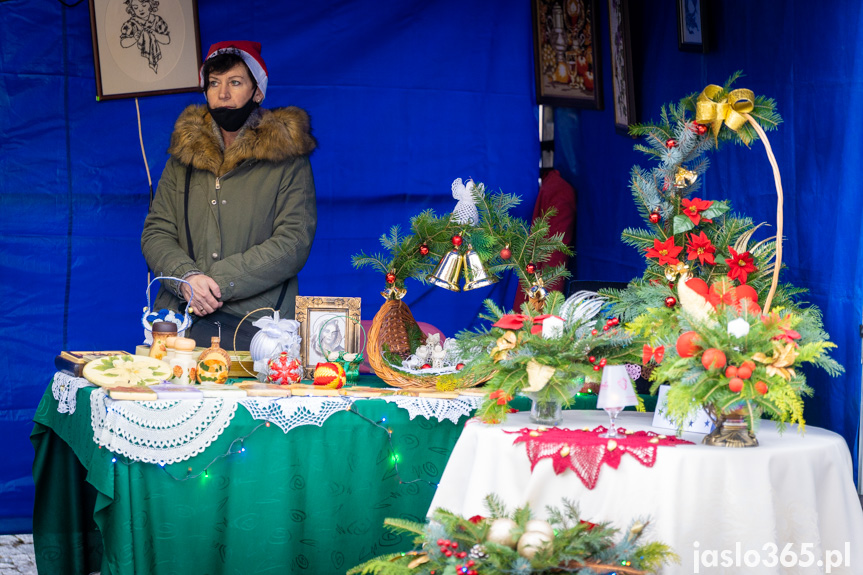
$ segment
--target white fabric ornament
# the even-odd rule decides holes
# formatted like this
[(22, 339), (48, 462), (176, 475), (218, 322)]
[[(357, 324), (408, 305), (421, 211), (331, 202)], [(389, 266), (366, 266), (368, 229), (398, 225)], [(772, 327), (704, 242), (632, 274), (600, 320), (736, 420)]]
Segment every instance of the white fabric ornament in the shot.
[(452, 193), (454, 198), (458, 200), (453, 212), (453, 219), (456, 223), (469, 225), (473, 225), (479, 223), (479, 214), (476, 205), (475, 199), (473, 194), (476, 193), (476, 187), (473, 180), (468, 180), (465, 184), (460, 177), (452, 182)]
[(744, 318), (737, 318), (727, 323), (727, 333), (737, 338), (745, 337), (750, 331), (750, 325)]

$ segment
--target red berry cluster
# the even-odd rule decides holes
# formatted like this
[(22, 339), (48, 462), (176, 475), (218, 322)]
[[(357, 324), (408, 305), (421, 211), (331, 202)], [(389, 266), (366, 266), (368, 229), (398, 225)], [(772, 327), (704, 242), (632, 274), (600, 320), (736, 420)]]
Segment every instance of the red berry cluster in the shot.
[[(465, 551), (457, 551), (459, 546), (458, 542), (447, 539), (438, 539), (437, 544), (441, 553), (448, 558), (454, 556), (459, 559), (463, 559), (467, 557), (468, 553)], [(468, 569), (461, 569), (465, 567), (469, 568), (474, 566), (474, 562), (470, 559), (465, 566), (461, 565), (457, 566), (457, 571), (463, 573), (469, 573)], [(475, 570), (472, 574), (476, 574)]]
[[(603, 326), (603, 331), (608, 331), (619, 324), (619, 319), (617, 318), (612, 318), (608, 320), (607, 321), (605, 326)], [(612, 333), (616, 333), (616, 330), (613, 330)]]
[(607, 362), (606, 358), (601, 358), (597, 364), (595, 356), (588, 356), (588, 360), (593, 366), (594, 371), (598, 371), (605, 366)]

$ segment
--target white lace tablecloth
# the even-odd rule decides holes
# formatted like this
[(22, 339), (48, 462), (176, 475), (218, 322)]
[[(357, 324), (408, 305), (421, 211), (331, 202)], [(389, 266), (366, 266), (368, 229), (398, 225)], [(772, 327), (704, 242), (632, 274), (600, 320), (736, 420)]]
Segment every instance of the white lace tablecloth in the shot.
[[(332, 414), (348, 409), (361, 398), (347, 397), (310, 397), (221, 399), (217, 398), (144, 401), (120, 401), (111, 399), (105, 388), (98, 388), (90, 394), (91, 419), (95, 442), (109, 451), (123, 455), (131, 460), (159, 464), (170, 464), (186, 460), (204, 451), (227, 429), (240, 404), (255, 419), (273, 423), (286, 432), (303, 425), (322, 425)], [(465, 396), (453, 399), (422, 398), (403, 396), (377, 397), (407, 411), (411, 420), (419, 416), (430, 420), (458, 422), (460, 418), (470, 415), (481, 403), (481, 397)], [(86, 379), (73, 377), (57, 372), (52, 385), (53, 396), (58, 402), (58, 412), (71, 414), (75, 412), (77, 391), (83, 387), (94, 387)]]
[(52, 391), (54, 399), (58, 402), (58, 413), (64, 413), (73, 414), (76, 409), (76, 403), (77, 393), (80, 388), (87, 387), (96, 387), (86, 379), (79, 377), (75, 377), (65, 373), (57, 372), (54, 377), (52, 384)]
[(161, 464), (169, 464), (186, 460), (202, 452), (218, 438), (231, 422), (237, 409), (237, 400), (210, 398), (195, 400), (120, 401), (110, 399), (103, 387), (90, 394), (92, 428), (94, 432), (94, 441), (112, 452), (121, 454), (134, 461)]
[[(270, 400), (259, 398), (249, 398), (240, 400), (240, 404), (247, 409), (254, 419), (270, 421), (286, 432), (299, 426), (312, 424), (320, 427), (333, 414), (350, 408), (359, 398), (341, 396), (337, 397), (299, 397), (279, 398)], [(454, 399), (421, 398), (404, 396), (389, 396), (377, 398), (394, 404), (398, 407), (407, 411), (411, 420), (418, 416), (439, 421), (448, 420), (456, 424), (461, 417), (470, 415), (481, 403), (481, 398), (473, 396), (464, 396)]]

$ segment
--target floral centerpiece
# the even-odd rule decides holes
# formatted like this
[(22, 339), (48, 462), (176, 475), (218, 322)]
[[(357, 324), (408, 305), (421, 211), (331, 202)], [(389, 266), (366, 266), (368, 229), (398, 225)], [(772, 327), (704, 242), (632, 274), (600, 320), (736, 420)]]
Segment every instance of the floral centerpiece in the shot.
[[(728, 414), (740, 415), (740, 406), (745, 405), (747, 436), (762, 412), (781, 421), (803, 422), (801, 396), (811, 392), (799, 370), (790, 366), (810, 362), (836, 376), (843, 369), (827, 355), (829, 338), (822, 328), (821, 313), (798, 298), (805, 290), (782, 281), (783, 197), (779, 170), (765, 131), (776, 129), (781, 122), (774, 100), (734, 86), (741, 73), (734, 74), (724, 86), (711, 85), (671, 106), (663, 106), (660, 121), (631, 127), (631, 135), (645, 137), (645, 143), (634, 146), (658, 162), (652, 169), (632, 167), (630, 188), (637, 208), (648, 227), (624, 229), (621, 239), (644, 254), (646, 270), (623, 290), (600, 290), (609, 300), (611, 313), (622, 320), (635, 345), (646, 350), (644, 364), (652, 357), (660, 365), (667, 349), (671, 351), (654, 382), (671, 382), (670, 403), (671, 416), (680, 423), (688, 412), (706, 403), (720, 424)], [(773, 169), (777, 198), (775, 235), (758, 240), (753, 238), (765, 224), (733, 212), (729, 201), (707, 198), (702, 191), (703, 175), (710, 164), (704, 154), (726, 142), (749, 146), (754, 141), (761, 140)], [(700, 302), (711, 309), (699, 316), (681, 309), (684, 298), (691, 295), (685, 284), (694, 281), (702, 296), (710, 298), (711, 304)], [(720, 351), (730, 365), (750, 377), (725, 376), (714, 363), (700, 364), (709, 348)], [(680, 342), (700, 338), (702, 352), (679, 356)], [(750, 325), (750, 333), (740, 341), (726, 330), (732, 321), (737, 326)], [(746, 307), (740, 312), (735, 303), (744, 300), (760, 305), (757, 313)], [(800, 332), (801, 339), (789, 341), (777, 328)]]
[(393, 553), (375, 558), (348, 571), (348, 575), (378, 574), (383, 575), (497, 575), (512, 574), (537, 575), (564, 571), (601, 574), (616, 572), (621, 575), (642, 575), (656, 572), (665, 564), (680, 560), (668, 545), (656, 541), (644, 542), (644, 536), (648, 522), (641, 520), (633, 521), (628, 530), (621, 535), (606, 524), (596, 524), (581, 520), (576, 506), (565, 499), (562, 509), (549, 508), (549, 521), (532, 519), (529, 505), (510, 513), (495, 496), (486, 499), (491, 516), (465, 518), (442, 509), (434, 510), (431, 522), (425, 524), (401, 519), (386, 519), (384, 524), (394, 531), (415, 535), (416, 550), (406, 553)]
[(677, 339), (675, 349), (677, 355), (659, 366), (653, 374), (653, 391), (664, 382), (674, 383), (668, 393), (667, 416), (681, 428), (697, 409), (705, 405), (717, 428), (703, 440), (707, 444), (741, 447), (756, 446), (755, 432), (760, 416), (765, 414), (778, 421), (780, 431), (788, 421), (804, 427), (802, 396), (813, 394), (800, 367), (806, 363), (818, 366), (835, 376), (842, 372), (842, 367), (827, 354), (835, 346), (821, 327), (818, 311), (812, 307), (796, 311), (782, 310), (763, 315), (754, 289), (745, 285), (735, 287), (732, 282), (722, 278), (709, 287), (702, 279), (694, 278), (681, 283), (678, 290), (681, 305), (675, 319), (684, 331)]
[[(604, 322), (596, 318), (604, 303), (603, 298), (587, 297), (577, 294), (567, 300), (558, 292), (551, 292), (546, 301), (545, 314), (536, 313), (528, 305), (524, 305), (521, 314), (507, 314), (488, 299), (485, 303), (487, 313), (479, 316), (493, 323), (491, 327), (460, 333), (457, 337), (459, 347), (471, 358), (462, 372), (467, 378), (473, 373), (494, 373), (484, 388), (489, 392), (476, 414), (485, 421), (496, 423), (504, 420), (509, 410), (509, 402), (518, 394), (528, 395), (537, 404), (566, 405), (586, 380), (600, 381), (602, 368), (607, 364), (623, 363), (632, 354), (626, 347), (632, 339), (613, 318)], [(551, 424), (555, 421), (536, 421)]]

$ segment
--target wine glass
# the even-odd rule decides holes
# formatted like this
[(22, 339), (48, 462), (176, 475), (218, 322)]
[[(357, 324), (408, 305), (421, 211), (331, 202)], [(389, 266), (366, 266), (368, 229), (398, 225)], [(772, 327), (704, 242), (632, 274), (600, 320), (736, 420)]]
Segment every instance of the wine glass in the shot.
[(631, 380), (624, 366), (620, 365), (606, 365), (603, 370), (602, 378), (596, 407), (606, 411), (610, 419), (610, 424), (606, 433), (599, 435), (605, 438), (618, 438), (623, 436), (617, 432), (616, 421), (619, 414), (627, 405), (637, 405), (637, 398), (634, 391)]

